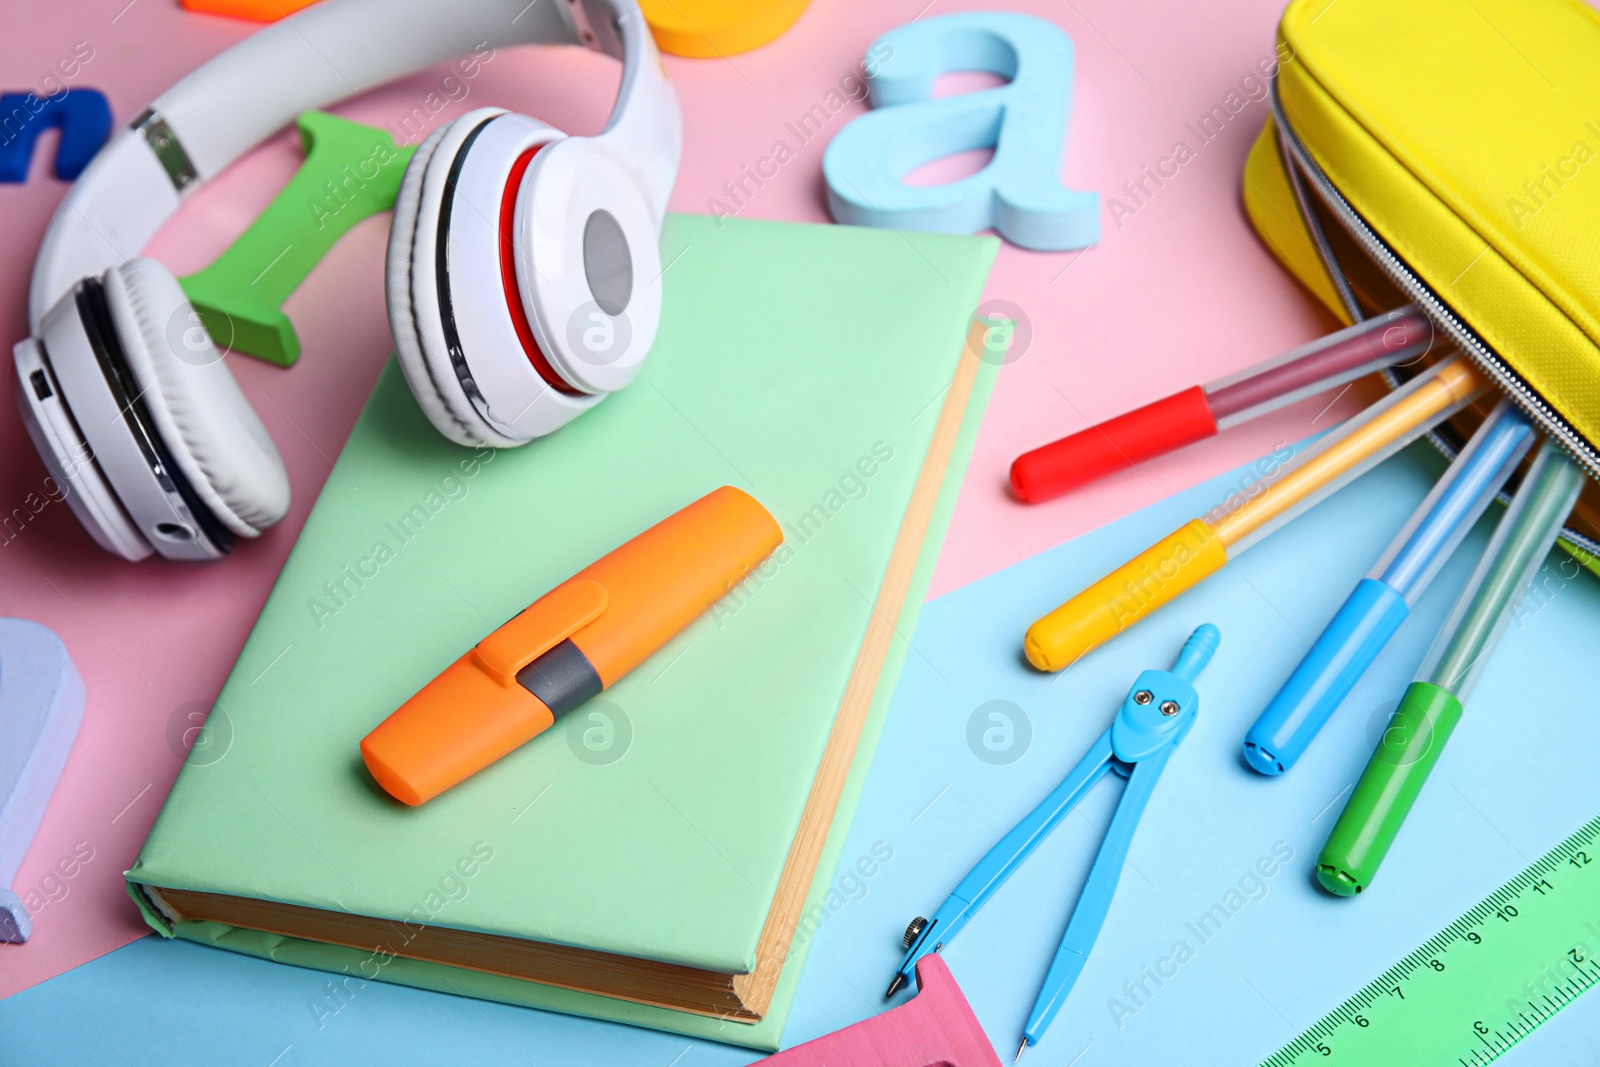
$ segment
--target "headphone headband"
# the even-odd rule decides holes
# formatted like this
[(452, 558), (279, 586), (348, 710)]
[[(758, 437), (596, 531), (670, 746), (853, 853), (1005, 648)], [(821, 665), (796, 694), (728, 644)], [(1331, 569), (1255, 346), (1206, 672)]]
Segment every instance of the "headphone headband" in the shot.
[(30, 324), (35, 333), (47, 309), (77, 282), (136, 256), (194, 188), (306, 110), (324, 107), (482, 45), (579, 44), (624, 60), (625, 68), (618, 97), (605, 130), (594, 139), (635, 175), (660, 221), (675, 173), (681, 137), (675, 98), (666, 80), (650, 33), (634, 0), (325, 0), (264, 29), (208, 61), (170, 89), (100, 151), (69, 192), (50, 223), (36, 261), (30, 293)]

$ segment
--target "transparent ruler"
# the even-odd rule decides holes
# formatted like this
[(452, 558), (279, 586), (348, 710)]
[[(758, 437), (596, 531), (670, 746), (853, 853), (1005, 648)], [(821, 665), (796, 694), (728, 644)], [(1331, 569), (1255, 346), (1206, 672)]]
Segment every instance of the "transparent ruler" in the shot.
[(1536, 862), (1333, 1010), (1263, 1063), (1262, 1067), (1343, 1063), (1371, 1067), (1435, 1065), (1474, 1067), (1492, 1062), (1577, 997), (1600, 982), (1600, 817), (1596, 817)]

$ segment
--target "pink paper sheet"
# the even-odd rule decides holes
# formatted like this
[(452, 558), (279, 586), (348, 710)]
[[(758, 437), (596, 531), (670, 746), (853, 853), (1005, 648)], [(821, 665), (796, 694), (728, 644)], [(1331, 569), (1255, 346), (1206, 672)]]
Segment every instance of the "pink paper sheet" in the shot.
[[(1214, 0), (1206, 4), (1031, 1), (1006, 5), (1058, 20), (1077, 43), (1078, 71), (1064, 179), (1107, 198), (1102, 243), (1086, 253), (1042, 254), (1003, 248), (987, 296), (1020, 306), (1033, 333), (1029, 346), (1001, 375), (934, 583), (934, 595), (955, 588), (1332, 422), (1350, 401), (1313, 421), (1327, 402), (1312, 401), (1127, 475), (1039, 507), (1018, 505), (1004, 491), (1008, 463), (1019, 452), (1181, 387), (1213, 379), (1318, 335), (1332, 324), (1256, 243), (1239, 208), (1238, 175), (1267, 108), (1255, 99), (1142, 205), (1121, 189), (1181, 140), (1199, 144), (1187, 126), (1221, 103), (1271, 50), (1281, 0)], [(89, 697), (82, 732), (36, 841), (19, 872), (17, 891), (55, 895), (35, 917), (35, 936), (26, 946), (0, 946), (0, 997), (28, 987), (144, 934), (120, 876), (133, 859), (182, 760), (184, 731), (213, 701), (321, 485), (368, 391), (391, 349), (383, 309), (382, 260), (387, 218), (362, 222), (288, 301), (305, 353), (291, 371), (228, 357), (288, 463), (296, 502), (286, 522), (221, 565), (126, 564), (95, 549), (60, 502), (0, 537), (0, 614), (35, 618), (60, 632), (84, 677)], [(684, 161), (671, 208), (692, 213), (737, 206), (739, 216), (826, 222), (820, 165), (826, 137), (863, 108), (852, 102), (806, 144), (785, 125), (842, 84), (876, 34), (910, 18), (945, 13), (942, 2), (817, 0), (788, 34), (759, 51), (724, 60), (666, 59), (686, 116)], [(81, 40), (94, 51), (73, 83), (105, 91), (120, 124), (197, 63), (251, 32), (250, 24), (185, 12), (172, 0), (93, 0), (86, 5), (19, 5), (0, 44), (6, 91), (30, 88)], [(583, 55), (498, 53), (471, 81), (446, 83), (438, 70), (371, 93), (336, 110), (378, 126), (396, 122), (435, 95), (447, 105), (415, 132), (414, 140), (461, 111), (494, 102), (578, 133), (603, 122), (617, 70), (606, 61)], [(253, 154), (193, 200), (150, 251), (181, 274), (205, 265), (254, 216), (298, 164), (298, 149), (286, 134)], [(23, 337), (30, 260), (61, 191), (47, 164), (55, 136), (46, 135), (26, 185), (0, 185), (0, 324), (8, 341)], [(0, 518), (42, 489), (44, 475), (16, 415), (9, 370), (0, 387)], [(741, 205), (731, 204), (725, 188), (784, 139), (795, 157)], [(82, 841), (93, 855), (64, 880), (56, 868)], [(1113, 195), (1135, 211), (1111, 218)]]

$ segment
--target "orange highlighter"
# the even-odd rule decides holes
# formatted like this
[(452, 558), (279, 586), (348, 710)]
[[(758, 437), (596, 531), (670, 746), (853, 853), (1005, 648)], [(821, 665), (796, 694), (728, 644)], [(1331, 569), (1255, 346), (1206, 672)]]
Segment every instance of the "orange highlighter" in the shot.
[(409, 805), (419, 805), (472, 775), (551, 727), (556, 719), (612, 685), (700, 616), (781, 544), (783, 536), (778, 523), (760, 503), (741, 490), (724, 485), (659, 522), (545, 594), (466, 652), (362, 740), (360, 748), (367, 768), (388, 794)]

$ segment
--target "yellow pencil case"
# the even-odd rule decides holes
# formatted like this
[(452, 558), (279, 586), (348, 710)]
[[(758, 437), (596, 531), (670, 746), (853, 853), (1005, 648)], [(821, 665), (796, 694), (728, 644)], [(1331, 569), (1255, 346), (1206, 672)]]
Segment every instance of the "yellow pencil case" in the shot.
[[(1592, 478), (1565, 531), (1575, 555), (1600, 574), (1600, 415), (1600, 14), (1581, 0), (1291, 0), (1281, 22), (1271, 115), (1246, 163), (1243, 192), (1247, 215), (1267, 246), (1312, 293), (1346, 323), (1410, 302), (1422, 307), (1444, 338), (1465, 352), (1584, 467)], [(1471, 426), (1452, 424), (1433, 437), (1451, 455)]]

